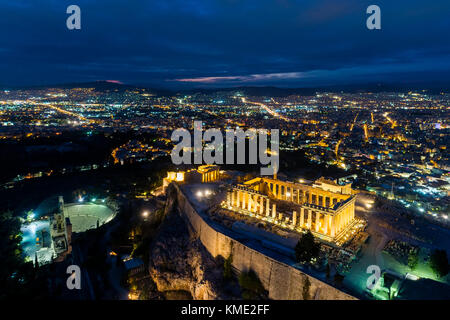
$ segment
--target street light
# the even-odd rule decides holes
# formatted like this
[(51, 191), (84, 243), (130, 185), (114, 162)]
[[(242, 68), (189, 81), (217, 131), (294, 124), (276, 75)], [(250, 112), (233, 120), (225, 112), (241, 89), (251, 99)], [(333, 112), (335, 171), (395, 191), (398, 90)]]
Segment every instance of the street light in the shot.
[(148, 211), (143, 211), (142, 214), (143, 217), (146, 218), (148, 217), (149, 213)]

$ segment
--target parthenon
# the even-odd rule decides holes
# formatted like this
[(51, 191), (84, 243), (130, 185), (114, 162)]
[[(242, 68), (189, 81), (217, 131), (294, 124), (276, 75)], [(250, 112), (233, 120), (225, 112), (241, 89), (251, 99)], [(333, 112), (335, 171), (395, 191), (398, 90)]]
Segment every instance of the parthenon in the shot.
[[(355, 199), (350, 185), (341, 186), (335, 182), (321, 178), (309, 184), (284, 181), (265, 177), (259, 177), (230, 187), (227, 193), (226, 205), (228, 209), (253, 216), (290, 229), (300, 231), (307, 229), (320, 238), (332, 242), (341, 237), (351, 226), (354, 221), (355, 205)], [(277, 206), (284, 209), (277, 211)]]

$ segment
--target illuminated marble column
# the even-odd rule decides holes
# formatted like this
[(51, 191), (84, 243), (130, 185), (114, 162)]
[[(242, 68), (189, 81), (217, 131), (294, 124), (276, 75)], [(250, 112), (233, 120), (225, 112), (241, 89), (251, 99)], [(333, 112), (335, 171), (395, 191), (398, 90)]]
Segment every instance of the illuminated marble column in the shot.
[(300, 195), (300, 190), (298, 189), (296, 190), (297, 196), (297, 202), (299, 205), (301, 201), (300, 198), (301, 200)]
[(241, 192), (240, 190), (236, 190), (237, 192), (236, 207), (239, 208), (240, 206), (240, 198)]
[(308, 217), (307, 228), (311, 230), (312, 226), (312, 210), (310, 209), (308, 209)]
[(266, 216), (267, 218), (270, 214), (270, 202), (269, 198), (266, 198)]
[(350, 206), (347, 206), (346, 213), (346, 225), (348, 225), (350, 221)]
[(312, 204), (312, 194), (309, 190), (308, 195), (308, 203)]
[(295, 211), (293, 211), (292, 222), (292, 227), (295, 227), (297, 222), (297, 212)]
[(242, 209), (245, 209), (246, 207), (246, 192), (243, 191), (242, 194)]
[(247, 208), (249, 212), (250, 211), (251, 213), (252, 209), (252, 203), (253, 201), (252, 196), (249, 192), (248, 195), (248, 204)]
[(317, 232), (319, 231), (320, 219), (321, 214), (318, 212), (316, 212), (315, 223), (315, 231)]
[(353, 202), (352, 205), (352, 221), (355, 217), (355, 202)]
[(349, 214), (348, 205), (345, 209), (345, 225), (349, 224), (348, 223)]
[(301, 208), (300, 211), (300, 225), (299, 225), (302, 229), (304, 225), (304, 208)]
[(342, 212), (339, 212), (338, 216), (337, 217), (337, 230), (336, 230), (338, 234), (341, 230), (342, 226)]
[(348, 205), (347, 210), (347, 224), (349, 224), (351, 220), (351, 210), (350, 205)]
[(330, 214), (329, 218), (330, 217), (331, 233), (331, 237), (333, 237), (334, 239), (335, 235), (335, 216), (331, 216)]
[(264, 199), (261, 195), (260, 197), (260, 200), (259, 213), (260, 216), (263, 216), (264, 212)]
[(231, 206), (235, 206), (235, 190), (232, 190), (231, 193)]
[(338, 234), (340, 230), (340, 213), (336, 215), (335, 218), (335, 230), (336, 234)]
[(323, 231), (324, 229), (324, 234), (327, 235), (328, 233), (329, 216), (328, 214), (327, 214), (325, 215), (324, 216), (324, 226)]
[(345, 227), (347, 224), (347, 208), (344, 208), (344, 211), (342, 215), (342, 227)]
[(273, 204), (272, 207), (272, 218), (275, 219), (276, 217), (276, 204)]

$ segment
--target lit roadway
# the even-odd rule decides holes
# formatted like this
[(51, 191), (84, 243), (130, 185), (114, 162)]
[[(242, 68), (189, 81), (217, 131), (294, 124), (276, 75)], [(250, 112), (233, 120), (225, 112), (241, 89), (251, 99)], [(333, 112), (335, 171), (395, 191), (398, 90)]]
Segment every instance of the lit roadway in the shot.
[(46, 105), (46, 106), (59, 112), (67, 115), (79, 118), (79, 119), (84, 121), (95, 122), (94, 120), (90, 120), (79, 114), (72, 112), (66, 110), (56, 106), (52, 105)]
[(269, 113), (271, 115), (274, 117), (279, 118), (283, 120), (288, 122), (293, 121), (293, 120), (286, 117), (280, 114), (273, 110), (268, 106), (262, 103), (258, 102), (254, 102), (246, 100), (246, 98), (242, 97), (241, 99), (243, 103), (247, 103), (259, 106)]

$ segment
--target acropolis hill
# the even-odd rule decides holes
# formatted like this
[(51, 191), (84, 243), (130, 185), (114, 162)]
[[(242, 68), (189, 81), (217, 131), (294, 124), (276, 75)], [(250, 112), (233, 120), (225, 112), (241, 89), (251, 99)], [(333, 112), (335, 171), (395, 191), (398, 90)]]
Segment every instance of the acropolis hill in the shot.
[[(354, 197), (350, 185), (341, 186), (334, 182), (321, 179), (314, 182), (295, 183), (280, 180), (275, 177), (263, 177), (242, 181), (230, 172), (222, 171), (216, 166), (202, 166), (183, 172), (170, 172), (164, 182), (164, 186), (168, 199), (165, 211), (176, 211), (183, 219), (194, 238), (198, 238), (212, 258), (233, 256), (232, 264), (234, 271), (238, 273), (253, 270), (267, 291), (269, 299), (303, 299), (305, 295), (303, 289), (305, 283), (310, 282), (309, 299), (332, 300), (356, 299), (344, 291), (335, 287), (314, 269), (304, 268), (295, 263), (293, 248), (304, 230), (309, 230), (319, 239), (330, 246), (337, 247), (340, 239), (351, 233), (352, 228), (358, 220), (354, 216)], [(204, 288), (200, 290), (197, 285), (186, 285), (195, 299), (213, 299), (218, 298), (212, 291)], [(171, 290), (169, 283), (158, 274), (154, 279), (160, 290)]]

